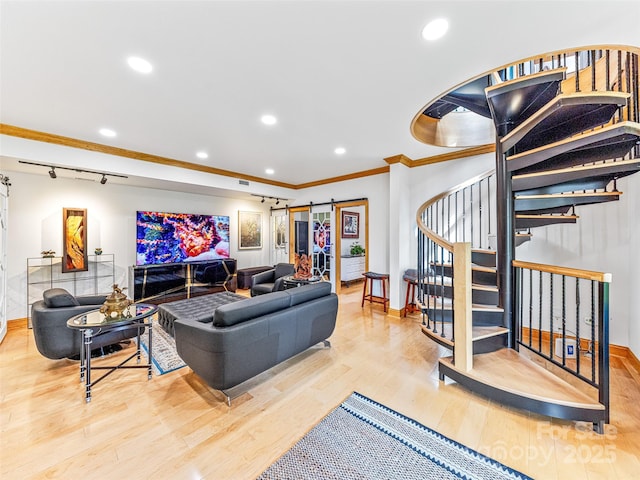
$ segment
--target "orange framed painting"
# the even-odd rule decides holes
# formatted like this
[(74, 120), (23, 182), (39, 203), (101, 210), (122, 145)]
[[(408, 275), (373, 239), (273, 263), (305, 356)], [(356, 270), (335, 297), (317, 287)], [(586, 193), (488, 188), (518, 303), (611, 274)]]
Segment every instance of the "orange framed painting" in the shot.
[(87, 239), (86, 231), (87, 217), (87, 209), (63, 208), (63, 246), (62, 273), (81, 271), (88, 271)]

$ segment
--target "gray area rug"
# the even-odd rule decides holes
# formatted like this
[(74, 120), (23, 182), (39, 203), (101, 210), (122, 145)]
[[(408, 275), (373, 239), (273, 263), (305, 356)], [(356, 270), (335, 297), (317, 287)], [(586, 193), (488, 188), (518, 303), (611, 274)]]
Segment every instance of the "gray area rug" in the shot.
[(448, 438), (356, 392), (330, 413), (287, 452), (257, 478), (261, 480), (306, 479), (396, 479), (400, 480), (453, 479), (502, 480), (531, 478)]
[[(158, 375), (162, 375), (177, 370), (187, 365), (184, 362), (177, 353), (175, 345), (175, 341), (158, 323), (154, 317), (153, 324), (152, 340), (153, 356), (152, 362), (154, 373)], [(142, 353), (148, 358), (148, 330), (147, 328), (141, 338)]]

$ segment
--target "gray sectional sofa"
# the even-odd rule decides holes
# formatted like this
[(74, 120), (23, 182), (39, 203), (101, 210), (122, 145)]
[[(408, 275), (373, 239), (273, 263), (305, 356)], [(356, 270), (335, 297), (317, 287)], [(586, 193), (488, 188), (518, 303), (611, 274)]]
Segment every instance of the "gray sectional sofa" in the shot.
[(328, 340), (335, 328), (339, 300), (327, 281), (300, 287), (245, 299), (222, 305), (216, 308), (211, 322), (207, 324), (192, 318), (176, 318), (173, 323), (177, 351), (179, 355), (191, 369), (213, 388), (222, 391), (230, 404), (231, 398), (225, 391), (303, 351), (323, 341), (328, 347)]

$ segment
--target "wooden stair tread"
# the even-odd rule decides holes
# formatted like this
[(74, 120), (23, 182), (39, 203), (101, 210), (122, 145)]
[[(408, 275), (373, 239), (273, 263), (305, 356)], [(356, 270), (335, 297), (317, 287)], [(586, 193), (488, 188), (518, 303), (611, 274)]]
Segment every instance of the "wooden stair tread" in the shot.
[[(512, 179), (513, 187), (514, 191), (525, 190), (566, 183), (577, 182), (581, 180), (586, 180), (607, 178), (609, 180), (615, 176), (618, 178), (636, 173), (640, 170), (640, 159), (631, 159), (629, 160), (615, 161), (555, 169), (541, 171), (537, 172), (514, 175)], [(558, 178), (563, 179), (558, 182)]]
[[(440, 277), (431, 277), (427, 279), (423, 279), (419, 284), (426, 285), (431, 285), (437, 287), (443, 286), (446, 287), (452, 287), (453, 283), (452, 278), (447, 276), (448, 277), (443, 277), (442, 282)], [(490, 292), (498, 292), (497, 286), (472, 283), (472, 289), (485, 291)]]
[[(480, 271), (488, 273), (496, 273), (497, 270), (496, 267), (490, 267), (472, 264), (471, 266), (472, 270)], [(432, 263), (432, 266), (439, 268), (440, 267), (449, 268), (453, 268), (453, 264), (451, 263)]]
[(506, 348), (493, 352), (474, 356), (472, 370), (468, 372), (463, 372), (455, 367), (452, 357), (441, 358), (440, 362), (461, 374), (469, 377), (474, 380), (512, 394), (543, 402), (547, 402), (568, 407), (595, 410), (604, 410), (604, 406), (597, 401), (542, 367), (521, 355), (513, 349)]
[[(451, 299), (445, 298), (444, 304), (441, 303), (442, 298), (438, 296), (433, 305), (425, 304), (417, 301), (416, 305), (419, 310), (426, 310), (432, 308), (447, 310), (451, 310), (452, 306), (450, 302)], [(493, 312), (502, 312), (505, 310), (500, 307), (492, 305), (478, 304), (472, 304), (472, 311)]]
[(607, 196), (619, 196), (623, 193), (619, 191), (611, 192), (579, 192), (563, 193), (543, 194), (529, 195), (527, 194), (523, 195), (519, 194), (515, 195), (515, 200), (522, 199), (538, 199), (561, 198), (575, 198)]
[(576, 215), (554, 215), (548, 214), (550, 215), (538, 214), (516, 214), (516, 218), (526, 218), (535, 219), (539, 218), (560, 219), (576, 219), (576, 220), (580, 217)]
[[(507, 334), (509, 331), (506, 327), (492, 326), (472, 326), (472, 341), (477, 341), (496, 336)], [(454, 343), (450, 339), (452, 336), (452, 326), (449, 322), (442, 325), (438, 322), (438, 327), (439, 331), (436, 333), (425, 325), (422, 325), (421, 329), (422, 333), (431, 338), (437, 335), (439, 343), (445, 343), (453, 347)], [(441, 330), (444, 329), (445, 335), (443, 338), (441, 335)]]

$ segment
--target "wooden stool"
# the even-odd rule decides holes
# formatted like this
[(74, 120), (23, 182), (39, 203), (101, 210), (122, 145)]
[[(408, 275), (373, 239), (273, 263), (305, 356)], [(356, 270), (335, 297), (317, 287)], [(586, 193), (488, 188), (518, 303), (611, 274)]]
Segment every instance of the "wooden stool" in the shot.
[[(372, 303), (379, 303), (383, 304), (384, 310), (386, 313), (389, 300), (386, 293), (386, 283), (389, 279), (389, 275), (372, 272), (366, 272), (362, 274), (365, 278), (362, 301), (361, 307), (363, 307), (366, 300)], [(380, 281), (382, 288), (382, 296), (373, 295), (373, 281), (375, 280)], [(367, 295), (367, 288), (369, 284), (369, 292)]]
[(404, 272), (403, 278), (407, 283), (407, 288), (405, 302), (404, 312), (403, 316), (406, 317), (407, 314), (410, 313), (418, 312), (419, 310), (415, 301), (415, 289), (417, 285), (417, 269), (409, 269)]

